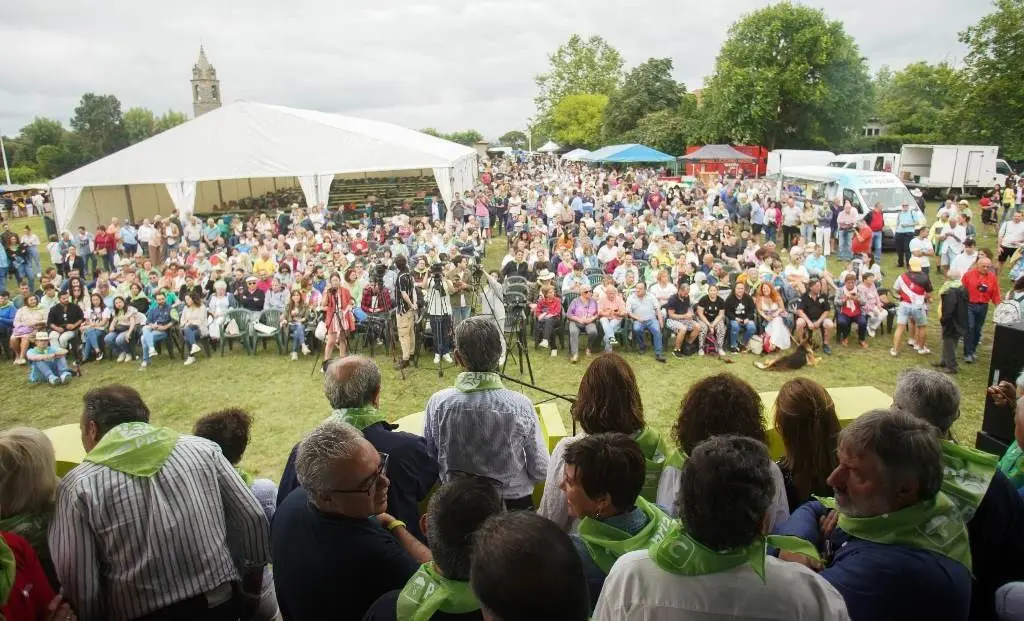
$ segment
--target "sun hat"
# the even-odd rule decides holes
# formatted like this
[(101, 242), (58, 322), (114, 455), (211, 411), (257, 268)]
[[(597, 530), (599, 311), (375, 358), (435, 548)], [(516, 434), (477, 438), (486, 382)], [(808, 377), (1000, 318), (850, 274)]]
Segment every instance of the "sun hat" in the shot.
[(554, 274), (546, 269), (541, 269), (537, 274), (537, 280), (549, 280), (554, 278)]

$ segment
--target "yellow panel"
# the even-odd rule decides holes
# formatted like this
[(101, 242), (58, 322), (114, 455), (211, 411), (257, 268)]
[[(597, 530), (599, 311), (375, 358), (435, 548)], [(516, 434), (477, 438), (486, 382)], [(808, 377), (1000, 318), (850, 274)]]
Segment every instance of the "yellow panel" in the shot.
[(85, 451), (82, 445), (80, 426), (76, 423), (54, 427), (44, 431), (54, 446), (56, 458), (56, 467), (57, 475), (62, 477), (73, 468), (81, 463), (85, 456)]

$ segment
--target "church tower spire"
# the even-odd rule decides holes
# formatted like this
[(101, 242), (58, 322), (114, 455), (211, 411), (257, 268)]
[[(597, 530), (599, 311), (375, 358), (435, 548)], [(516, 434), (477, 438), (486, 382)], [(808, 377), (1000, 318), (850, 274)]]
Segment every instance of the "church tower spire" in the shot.
[(221, 106), (221, 100), (220, 85), (216, 75), (216, 70), (208, 60), (201, 44), (197, 63), (193, 66), (191, 83), (192, 85), (193, 107), (194, 118)]

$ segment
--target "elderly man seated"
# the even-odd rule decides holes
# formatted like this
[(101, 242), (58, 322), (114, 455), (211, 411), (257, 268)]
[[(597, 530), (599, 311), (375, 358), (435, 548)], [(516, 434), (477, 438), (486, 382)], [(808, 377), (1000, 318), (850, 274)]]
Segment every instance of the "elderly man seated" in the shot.
[(639, 282), (635, 291), (629, 298), (627, 302), (628, 315), (633, 321), (633, 332), (641, 355), (645, 354), (645, 332), (651, 332), (656, 362), (665, 363), (667, 359), (663, 356), (661, 324), (657, 300), (651, 295), (647, 295), (647, 288), (645, 283)]
[(941, 490), (943, 475), (942, 448), (932, 426), (901, 411), (876, 409), (859, 417), (839, 434), (838, 465), (827, 480), (835, 491), (835, 498), (809, 502), (800, 507), (776, 532), (810, 541), (823, 557), (819, 560), (794, 552), (781, 552), (779, 557), (813, 567), (842, 594), (853, 621), (885, 619), (967, 619), (971, 598), (971, 556), (968, 531), (955, 504)]

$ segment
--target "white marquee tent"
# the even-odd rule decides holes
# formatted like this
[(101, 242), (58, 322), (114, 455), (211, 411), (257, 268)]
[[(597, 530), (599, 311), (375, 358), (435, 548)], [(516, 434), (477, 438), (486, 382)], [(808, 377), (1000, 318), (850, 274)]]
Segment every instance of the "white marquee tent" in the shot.
[(539, 148), (537, 152), (546, 153), (552, 153), (558, 151), (561, 147), (556, 143), (552, 141), (548, 141), (548, 142)]
[(392, 124), (319, 112), (248, 102), (237, 102), (218, 109), (50, 181), (57, 226), (62, 231), (80, 225), (95, 226), (113, 217), (130, 218), (137, 222), (155, 215), (169, 215), (174, 208), (182, 214), (194, 214), (196, 205), (205, 206), (263, 194), (299, 184), (308, 204), (327, 203), (331, 182), (336, 178), (422, 176), (433, 174), (443, 199), (450, 205), (456, 193), (472, 189), (477, 175), (477, 156), (474, 149)]

